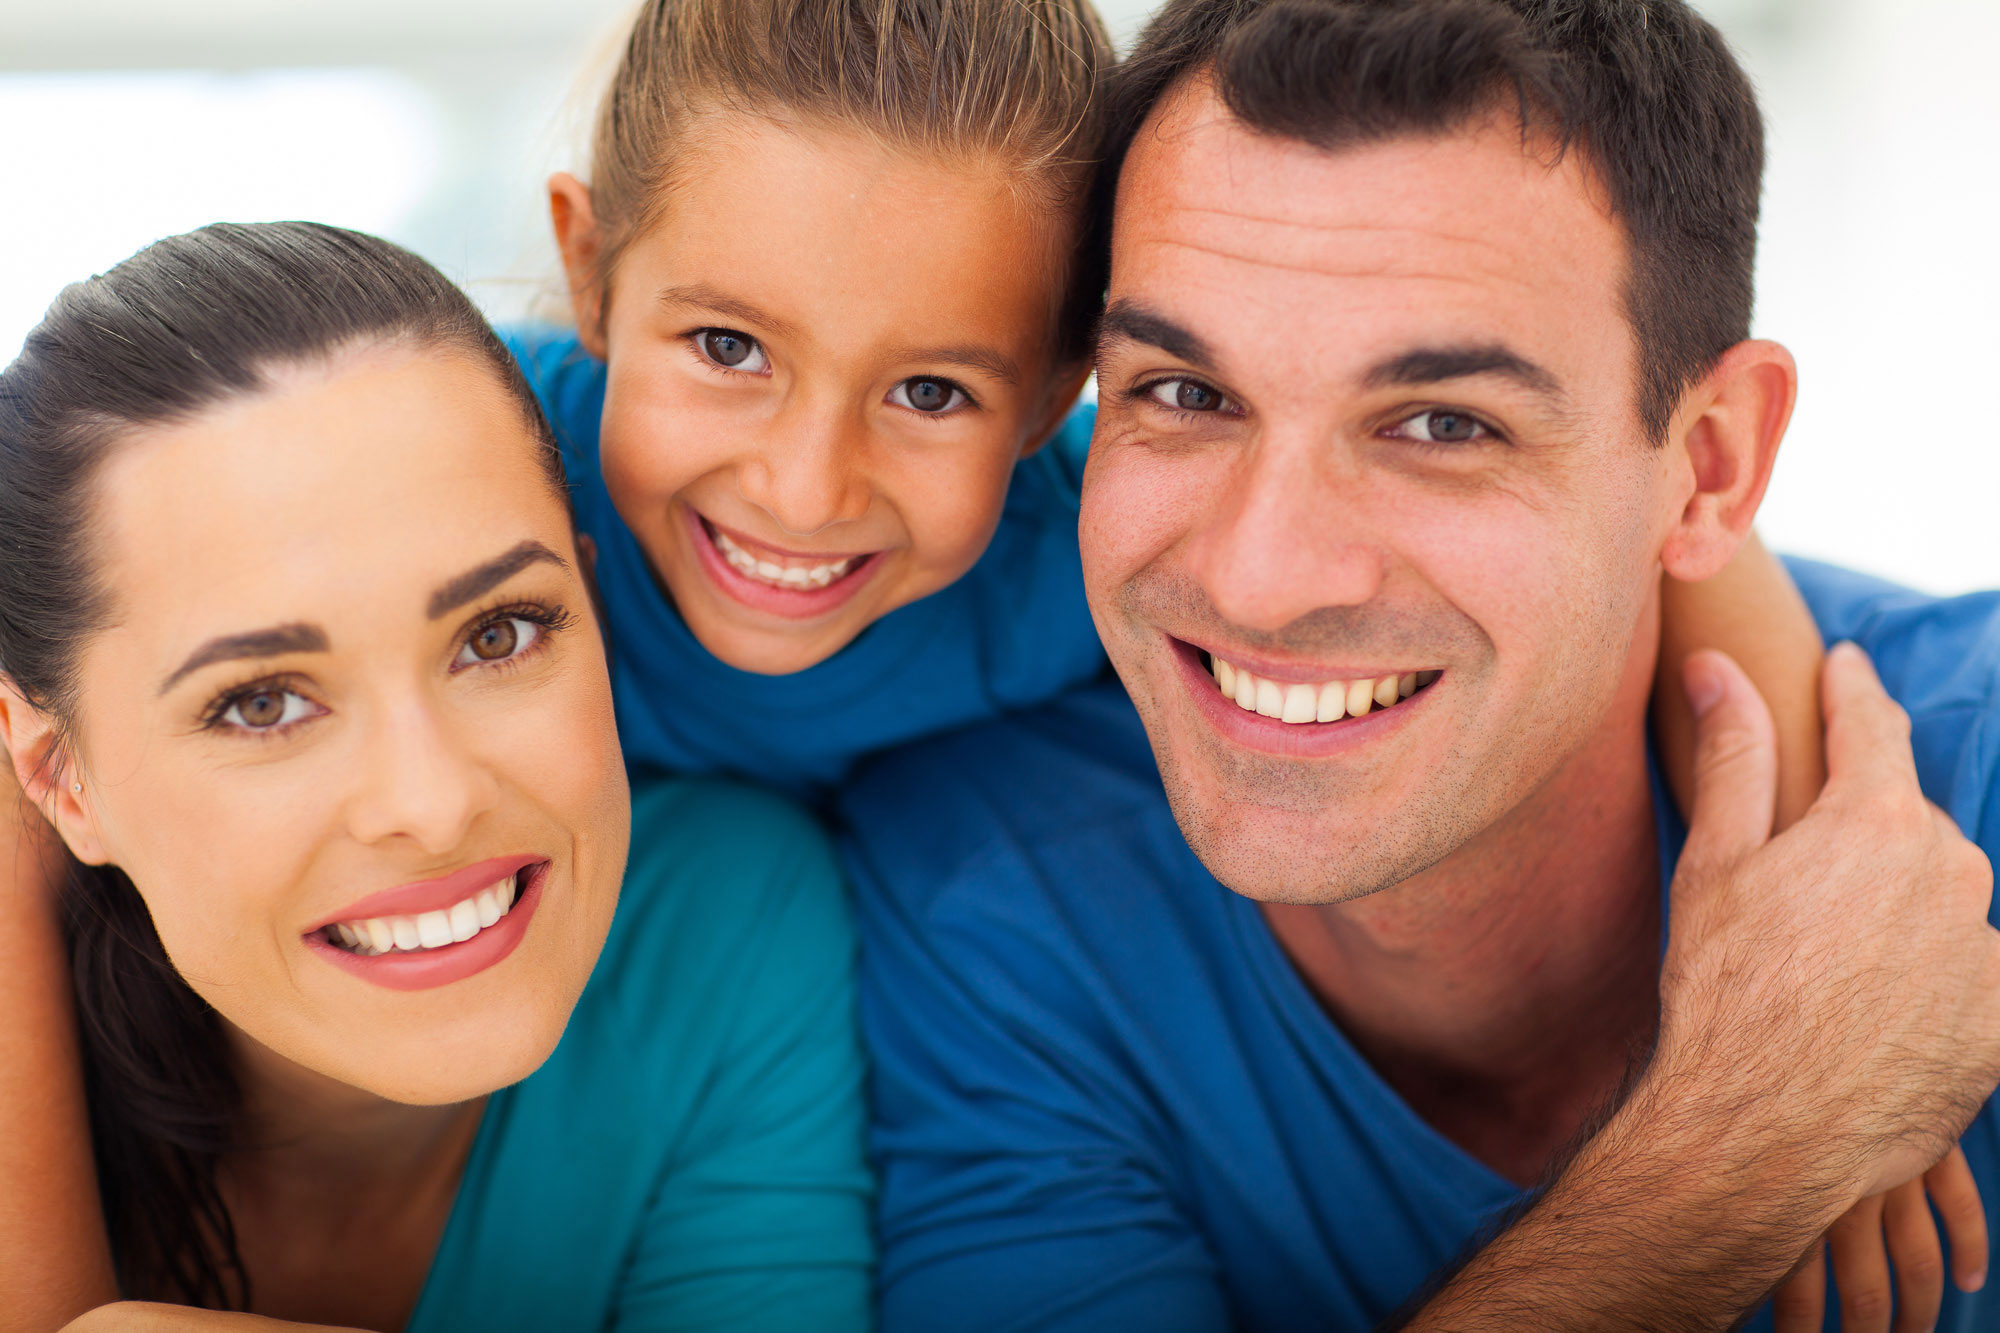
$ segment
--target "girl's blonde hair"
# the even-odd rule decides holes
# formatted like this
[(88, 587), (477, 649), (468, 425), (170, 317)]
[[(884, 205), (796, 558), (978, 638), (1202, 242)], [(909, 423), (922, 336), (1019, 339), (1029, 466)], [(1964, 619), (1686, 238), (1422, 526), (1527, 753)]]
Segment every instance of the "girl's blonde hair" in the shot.
[[(670, 198), (676, 154), (697, 114), (721, 109), (800, 123), (855, 127), (901, 149), (950, 158), (999, 161), (1034, 203), (1063, 216), (1079, 241), (1105, 129), (1104, 85), (1115, 61), (1104, 26), (1088, 0), (645, 0), (597, 115), (592, 151), (591, 203), (602, 233), (597, 277), (603, 282), (626, 246), (658, 221)], [(1068, 286), (1057, 339), (1062, 360), (1081, 356), (1102, 290), (1094, 266), (1064, 254)]]

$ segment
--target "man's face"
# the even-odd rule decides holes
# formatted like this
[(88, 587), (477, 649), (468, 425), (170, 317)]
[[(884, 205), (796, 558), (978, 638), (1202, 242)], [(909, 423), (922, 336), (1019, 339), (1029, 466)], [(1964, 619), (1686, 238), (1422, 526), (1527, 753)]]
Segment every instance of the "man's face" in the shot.
[(1119, 186), (1111, 292), (1099, 368), (1101, 405), (1084, 498), (1082, 537), (1087, 590), (1100, 633), (1144, 719), (1181, 829), (1223, 883), (1263, 901), (1338, 902), (1392, 886), (1439, 862), (1540, 792), (1547, 798), (1651, 659), (1659, 550), (1688, 498), (1669, 455), (1646, 440), (1636, 414), (1636, 344), (1623, 306), (1626, 238), (1579, 153), (1554, 166), (1511, 117), (1333, 152), (1258, 134), (1238, 124), (1202, 82), (1171, 98), (1137, 138)]

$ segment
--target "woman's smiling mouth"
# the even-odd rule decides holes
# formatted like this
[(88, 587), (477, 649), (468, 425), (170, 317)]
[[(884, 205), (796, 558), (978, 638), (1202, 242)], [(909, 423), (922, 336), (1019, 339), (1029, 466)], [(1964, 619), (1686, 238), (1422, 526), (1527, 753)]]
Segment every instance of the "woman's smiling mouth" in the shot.
[(365, 898), (303, 936), (308, 948), (349, 973), (391, 990), (429, 989), (469, 977), (490, 968), (512, 953), (523, 939), (549, 877), (551, 862), (536, 856), (512, 856), (485, 861), (437, 879), (404, 886)]

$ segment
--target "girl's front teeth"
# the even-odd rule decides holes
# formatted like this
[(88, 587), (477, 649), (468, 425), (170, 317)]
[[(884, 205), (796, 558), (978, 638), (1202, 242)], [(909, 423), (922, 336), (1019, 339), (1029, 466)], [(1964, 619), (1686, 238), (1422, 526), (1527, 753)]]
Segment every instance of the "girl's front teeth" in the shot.
[(754, 556), (719, 530), (711, 528), (710, 532), (717, 548), (732, 568), (745, 576), (774, 586), (795, 589), (816, 589), (826, 587), (852, 570), (858, 557), (847, 557), (831, 563), (808, 566), (784, 565)]

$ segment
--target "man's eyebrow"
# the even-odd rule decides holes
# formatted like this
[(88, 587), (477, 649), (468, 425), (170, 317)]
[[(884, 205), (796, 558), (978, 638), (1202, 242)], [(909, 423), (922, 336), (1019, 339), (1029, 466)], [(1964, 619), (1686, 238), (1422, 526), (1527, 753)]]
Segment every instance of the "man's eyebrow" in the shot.
[(796, 328), (790, 323), (752, 304), (730, 296), (705, 284), (695, 283), (670, 286), (661, 290), (656, 299), (664, 304), (694, 308), (765, 328), (788, 337), (796, 336)]
[(1111, 303), (1099, 320), (1098, 337), (1100, 348), (1107, 342), (1127, 341), (1155, 347), (1191, 365), (1211, 367), (1215, 360), (1206, 343), (1189, 330), (1129, 299), (1122, 299)]
[(567, 571), (569, 563), (539, 541), (527, 538), (504, 553), (454, 578), (440, 587), (432, 594), (427, 607), (428, 619), (436, 620), (485, 594), (528, 566), (538, 563), (551, 563)]
[(1559, 381), (1551, 372), (1498, 344), (1413, 349), (1377, 364), (1367, 372), (1362, 381), (1365, 387), (1416, 386), (1478, 376), (1496, 376), (1509, 379), (1546, 398), (1559, 399), (1565, 397)]
[(1010, 386), (1021, 383), (1020, 369), (1012, 359), (996, 349), (969, 344), (935, 348), (914, 348), (896, 349), (889, 355), (892, 361), (898, 363), (943, 363), (981, 370)]
[(325, 652), (330, 647), (326, 631), (315, 625), (301, 622), (210, 639), (195, 650), (160, 686), (159, 693), (164, 695), (189, 674), (204, 667), (227, 661), (271, 657), (294, 653)]

